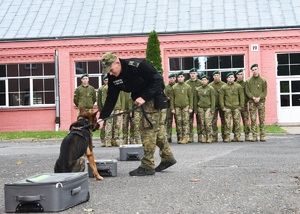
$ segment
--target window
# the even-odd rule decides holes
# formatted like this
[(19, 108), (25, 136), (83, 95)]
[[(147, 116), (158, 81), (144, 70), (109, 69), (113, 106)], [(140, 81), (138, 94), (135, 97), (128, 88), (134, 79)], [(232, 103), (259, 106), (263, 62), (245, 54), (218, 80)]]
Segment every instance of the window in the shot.
[(277, 54), (277, 76), (294, 76), (299, 75), (300, 77), (300, 53), (285, 53), (283, 54)]
[[(191, 57), (173, 58), (169, 58), (169, 62), (170, 72), (171, 73), (182, 71), (186, 73), (192, 68), (198, 68), (198, 72), (199, 76), (204, 74), (209, 76), (211, 81), (212, 79), (212, 74), (215, 70), (219, 70), (221, 72), (221, 76), (222, 80), (226, 82), (226, 75), (230, 72), (234, 72), (239, 69), (243, 69), (244, 67), (244, 55), (228, 55), (224, 56), (195, 56)], [(186, 80), (190, 76), (186, 74)]]
[(14, 64), (0, 65), (0, 106), (4, 107), (37, 106), (53, 106), (55, 103), (54, 79), (55, 75), (55, 69), (54, 63), (40, 63), (36, 64)]
[(97, 90), (102, 84), (101, 78), (102, 76), (102, 70), (100, 65), (100, 61), (83, 61), (79, 62), (75, 62), (75, 79), (76, 77), (75, 83), (75, 87), (79, 86), (81, 83), (81, 81), (80, 76), (85, 73), (88, 73), (89, 75), (89, 84), (95, 88)]

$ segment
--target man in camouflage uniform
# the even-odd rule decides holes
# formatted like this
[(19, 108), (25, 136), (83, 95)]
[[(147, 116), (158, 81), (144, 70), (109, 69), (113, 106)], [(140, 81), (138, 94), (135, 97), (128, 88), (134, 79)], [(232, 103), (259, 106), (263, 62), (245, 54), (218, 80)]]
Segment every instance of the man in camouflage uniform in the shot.
[[(131, 134), (130, 140), (130, 144), (142, 144), (141, 138), (141, 134), (140, 129), (141, 125), (142, 113), (140, 108), (139, 108), (134, 111), (135, 112), (130, 112), (131, 124), (132, 125), (130, 131), (130, 136)], [(129, 107), (131, 110), (134, 106), (134, 102), (130, 96), (129, 98)]]
[[(144, 61), (137, 59), (120, 59), (114, 53), (108, 52), (102, 56), (100, 60), (103, 68), (103, 72), (108, 73), (109, 79), (109, 89), (107, 99), (101, 113), (98, 122), (101, 129), (103, 126), (103, 119), (109, 116), (113, 109), (117, 101), (120, 91), (131, 92), (132, 99), (136, 105), (144, 109), (145, 114), (142, 118), (141, 134), (144, 151), (144, 156), (141, 160), (141, 165), (136, 169), (129, 172), (129, 175), (134, 176), (140, 176), (153, 175), (157, 172), (164, 170), (175, 164), (176, 162), (170, 148), (166, 136), (163, 142), (159, 142), (157, 135), (159, 132), (159, 128), (160, 110), (165, 107), (161, 105), (161, 103), (154, 102), (154, 97), (157, 101), (164, 89), (163, 78), (159, 75), (154, 67)], [(155, 168), (154, 160), (154, 156), (156, 145), (160, 148), (161, 163)], [(152, 124), (152, 126), (146, 121), (146, 115)]]
[(172, 128), (174, 115), (172, 114), (170, 106), (170, 101), (172, 93), (172, 86), (175, 85), (176, 81), (176, 74), (174, 73), (170, 73), (168, 77), (169, 78), (169, 82), (166, 86), (165, 89), (165, 93), (168, 99), (168, 103), (166, 119), (166, 129), (168, 142), (171, 143), (172, 141)]
[[(209, 81), (208, 76), (204, 75), (200, 77), (201, 79), (201, 83), (202, 85), (196, 88), (195, 100), (196, 104), (196, 109), (194, 109), (194, 112), (196, 112), (198, 117), (201, 124), (202, 131), (202, 135), (198, 136), (198, 142), (207, 143), (211, 143), (212, 141), (212, 121), (214, 113), (215, 107), (215, 96), (214, 89), (210, 86), (208, 85)], [(203, 134), (203, 139), (202, 137)]]
[(254, 141), (258, 141), (257, 136), (257, 123), (256, 125), (257, 111), (258, 111), (259, 122), (260, 132), (260, 141), (264, 142), (266, 141), (265, 136), (265, 104), (267, 93), (267, 83), (266, 79), (260, 76), (259, 69), (257, 64), (253, 64), (250, 68), (252, 72), (253, 75), (246, 80), (246, 93), (249, 99), (249, 109), (251, 121), (251, 131), (253, 135), (253, 137), (251, 141), (256, 142)]
[[(129, 135), (131, 140), (133, 139), (132, 132), (132, 123), (130, 117), (130, 112), (126, 112), (128, 113), (123, 113), (122, 127), (123, 139), (123, 145), (127, 145), (128, 143), (129, 125), (130, 127), (130, 135)], [(129, 93), (122, 91), (120, 92), (121, 102), (121, 112), (124, 112), (129, 110), (130, 109), (129, 107), (130, 97), (130, 93)]]
[(220, 107), (219, 102), (219, 94), (221, 90), (221, 87), (225, 84), (221, 79), (220, 71), (214, 71), (213, 73), (213, 77), (214, 81), (209, 84), (210, 86), (214, 88), (216, 105), (215, 104), (214, 118), (213, 116), (212, 127), (213, 132), (212, 135), (213, 139), (211, 140), (214, 142), (218, 142), (218, 125), (217, 127), (218, 119), (218, 114), (219, 114), (221, 121), (221, 129), (223, 141), (225, 137), (224, 134), (224, 125), (225, 127), (224, 113)]
[[(193, 111), (190, 115), (189, 122), (189, 142), (194, 142), (194, 115), (196, 118), (196, 127), (198, 138), (198, 142), (201, 142), (202, 140), (202, 136), (201, 138), (202, 132), (202, 128), (199, 120), (197, 116), (196, 112)], [(191, 86), (193, 97), (193, 102), (194, 106), (193, 109), (194, 109), (198, 108), (196, 107), (197, 103), (195, 102), (196, 88), (197, 87), (201, 86), (201, 81), (197, 78), (198, 74), (196, 67), (189, 70), (190, 74), (190, 79), (186, 81), (187, 84)]]
[(240, 110), (244, 108), (244, 92), (242, 87), (238, 83), (234, 82), (235, 78), (234, 79), (234, 74), (231, 72), (226, 75), (227, 80), (227, 84), (226, 84), (221, 87), (221, 91), (219, 97), (219, 101), (220, 107), (224, 112), (225, 120), (224, 135), (225, 137), (224, 142), (226, 143), (230, 142), (231, 117), (232, 119), (233, 117), (233, 123), (234, 131), (233, 129), (234, 137), (232, 141), (233, 142), (242, 142), (242, 139), (240, 137)]
[(89, 84), (89, 76), (88, 74), (84, 74), (80, 76), (81, 80), (81, 85), (76, 88), (74, 92), (74, 96), (73, 101), (76, 106), (77, 108), (78, 106), (78, 116), (80, 112), (80, 108), (85, 108), (88, 112), (93, 113), (93, 108), (94, 104), (96, 101), (96, 92), (94, 87), (90, 85)]
[[(103, 89), (108, 82), (108, 78), (107, 75), (104, 75), (103, 79), (103, 83), (102, 86), (99, 87), (97, 95), (97, 101), (98, 111), (101, 112), (104, 104), (102, 101), (102, 95)], [(102, 145), (100, 146), (105, 147), (106, 147), (105, 136), (105, 128), (104, 128), (100, 130), (100, 137), (101, 143)]]
[(178, 81), (172, 88), (171, 107), (171, 111), (174, 115), (175, 113), (176, 126), (176, 130), (179, 137), (178, 142), (180, 144), (184, 144), (188, 143), (189, 131), (189, 114), (192, 113), (193, 109), (193, 99), (192, 90), (190, 86), (184, 82), (184, 78), (183, 71), (179, 72), (177, 76)]
[(236, 82), (242, 86), (244, 93), (245, 101), (244, 108), (239, 112), (241, 112), (241, 116), (244, 128), (245, 137), (245, 141), (250, 141), (249, 135), (250, 131), (249, 121), (248, 104), (249, 100), (246, 94), (245, 90), (245, 86), (246, 82), (244, 80), (244, 74), (243, 69), (239, 69), (235, 74), (236, 78)]
[[(166, 135), (166, 122), (167, 108), (163, 108), (165, 109), (161, 109), (160, 114), (160, 122), (159, 120), (160, 125), (160, 129), (159, 129), (161, 133), (157, 136), (162, 137), (164, 138)], [(158, 70), (158, 72), (162, 77), (162, 71), (160, 70)], [(165, 94), (165, 90), (164, 88), (164, 92)]]

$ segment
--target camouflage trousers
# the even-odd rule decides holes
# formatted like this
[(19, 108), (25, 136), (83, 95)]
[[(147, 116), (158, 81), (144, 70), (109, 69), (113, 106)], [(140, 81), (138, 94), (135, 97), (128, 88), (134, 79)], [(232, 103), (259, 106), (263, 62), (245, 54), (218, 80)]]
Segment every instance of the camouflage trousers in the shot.
[(166, 128), (167, 138), (171, 138), (172, 136), (172, 128), (174, 116), (172, 113), (170, 108), (167, 108), (166, 117)]
[(180, 139), (181, 140), (184, 138), (188, 138), (189, 136), (189, 117), (188, 106), (184, 108), (180, 108), (176, 107), (175, 110), (176, 129), (177, 135)]
[(104, 125), (102, 129), (100, 129), (100, 137), (101, 143), (105, 144), (105, 126), (106, 122), (104, 122)]
[[(124, 113), (123, 116), (122, 126), (123, 140), (123, 141), (126, 145), (128, 141), (129, 128), (130, 124), (130, 113)], [(131, 132), (131, 129), (130, 130)]]
[[(246, 104), (245, 108), (242, 110), (240, 110), (241, 117), (243, 124), (244, 128), (244, 132), (245, 134), (249, 134), (250, 132), (249, 118), (248, 105)], [(233, 129), (234, 131), (234, 127), (233, 125)]]
[(166, 136), (166, 119), (167, 109), (164, 109), (160, 110), (160, 120), (159, 122), (160, 126), (160, 130), (161, 134)]
[(161, 132), (159, 131), (160, 127), (160, 110), (158, 110), (154, 109), (154, 104), (153, 100), (151, 100), (146, 102), (143, 106), (146, 113), (146, 115), (151, 122), (153, 126), (153, 128), (150, 127), (144, 116), (142, 116), (141, 134), (143, 147), (144, 149), (144, 155), (142, 159), (141, 160), (141, 167), (154, 169), (155, 168), (154, 157), (156, 146), (158, 146), (160, 150), (159, 152), (160, 158), (161, 156), (161, 161), (165, 161), (169, 160), (174, 159), (173, 153), (172, 153), (166, 137), (165, 135), (161, 135)]
[[(109, 118), (111, 119), (106, 120), (105, 131), (105, 139), (106, 143), (112, 142), (116, 140), (119, 140), (120, 136), (120, 132), (121, 124), (122, 117), (120, 116), (116, 116), (118, 117)], [(112, 114), (116, 114), (120, 113), (120, 110), (113, 110)]]
[(253, 136), (257, 136), (257, 122), (256, 124), (257, 116), (257, 111), (258, 113), (259, 122), (260, 134), (261, 136), (265, 136), (265, 103), (249, 103), (249, 108), (251, 123), (251, 131), (253, 135)]
[(224, 138), (224, 130), (225, 124), (224, 113), (220, 108), (216, 108), (214, 112), (214, 114), (212, 122), (212, 137), (216, 139), (218, 138), (218, 114), (219, 114), (221, 121), (221, 130), (223, 140)]
[(198, 136), (201, 136), (202, 132), (201, 123), (200, 123), (198, 115), (196, 113), (192, 112), (193, 113), (189, 114), (189, 137), (190, 139), (194, 139), (194, 115), (196, 119), (196, 124), (197, 132)]
[(233, 128), (232, 132), (234, 133), (234, 137), (240, 137), (240, 110), (238, 109), (226, 109), (226, 111), (224, 113), (225, 120), (224, 133), (225, 137), (229, 137), (230, 136), (231, 128), (231, 118), (233, 121)]
[(131, 123), (130, 131), (131, 137), (130, 135), (131, 140), (134, 140), (136, 144), (141, 142), (140, 127), (141, 121), (141, 117), (142, 115), (140, 110), (135, 110), (137, 111), (132, 112)]
[[(198, 112), (197, 117), (198, 115), (198, 120), (200, 121), (200, 125), (202, 128), (202, 133), (203, 137), (207, 139), (208, 138), (212, 138), (212, 126), (213, 114), (211, 112), (211, 108), (202, 108), (198, 107)], [(201, 137), (201, 135), (198, 135), (198, 137)]]

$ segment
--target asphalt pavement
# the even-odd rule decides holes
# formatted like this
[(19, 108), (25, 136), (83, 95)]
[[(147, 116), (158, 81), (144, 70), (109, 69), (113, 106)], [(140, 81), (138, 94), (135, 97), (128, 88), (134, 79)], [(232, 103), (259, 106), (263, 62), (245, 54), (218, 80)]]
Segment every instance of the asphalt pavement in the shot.
[[(266, 135), (267, 142), (239, 142), (225, 143), (221, 142), (209, 144), (193, 143), (182, 145), (175, 143), (169, 144), (177, 160), (177, 164), (164, 171), (151, 176), (141, 177), (132, 177), (127, 173), (139, 166), (140, 161), (118, 161), (118, 177), (107, 177), (101, 182), (89, 177), (90, 200), (60, 213), (89, 213), (88, 210), (98, 214), (153, 214), (218, 213), (226, 214), (245, 213), (267, 213), (290, 214), (300, 213), (300, 135), (294, 134)], [(0, 166), (1, 176), (0, 180), (3, 194), (0, 195), (0, 213), (4, 213), (4, 184), (20, 180), (41, 173), (53, 172), (54, 163), (58, 157), (61, 139), (40, 141), (20, 140), (0, 140), (0, 155), (2, 162)], [(94, 139), (96, 159), (119, 159), (119, 148), (114, 147), (108, 148), (100, 147), (99, 139)], [(160, 163), (158, 148), (154, 156), (156, 164)]]

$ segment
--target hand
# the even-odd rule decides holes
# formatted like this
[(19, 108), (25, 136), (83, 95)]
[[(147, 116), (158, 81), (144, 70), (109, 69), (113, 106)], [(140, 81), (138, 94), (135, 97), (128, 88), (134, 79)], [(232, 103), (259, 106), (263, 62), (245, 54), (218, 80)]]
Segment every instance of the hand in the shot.
[(174, 114), (175, 114), (175, 110), (171, 110), (171, 113)]
[(96, 122), (99, 124), (99, 129), (102, 129), (104, 124), (104, 120), (100, 119)]
[(142, 97), (138, 97), (135, 101), (135, 105), (140, 106), (144, 104), (145, 102), (145, 101)]
[(193, 111), (194, 110), (190, 109), (187, 111), (191, 114)]

